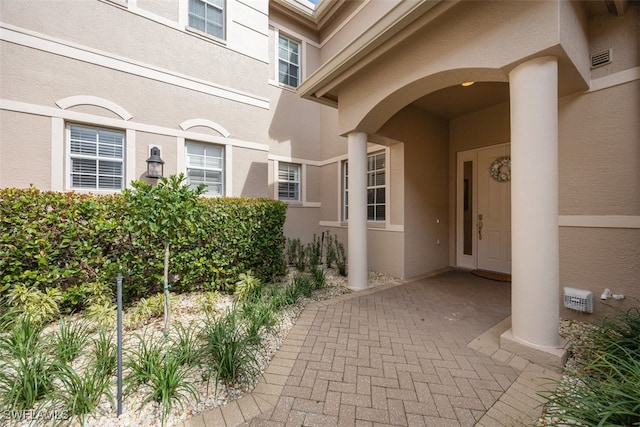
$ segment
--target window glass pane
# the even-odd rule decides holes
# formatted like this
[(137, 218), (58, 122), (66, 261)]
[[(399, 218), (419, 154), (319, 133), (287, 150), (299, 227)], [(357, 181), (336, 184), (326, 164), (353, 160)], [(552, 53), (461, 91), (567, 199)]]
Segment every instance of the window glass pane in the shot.
[(374, 206), (368, 206), (367, 209), (367, 219), (372, 221), (375, 220), (374, 214), (375, 212)]
[(72, 188), (79, 188), (96, 189), (96, 177), (87, 175), (72, 175)]
[(205, 14), (205, 3), (199, 0), (189, 0), (189, 11), (190, 13), (200, 17), (204, 18)]
[[(380, 154), (370, 155), (367, 158), (367, 212), (368, 220), (373, 221), (385, 221), (386, 196), (385, 181), (385, 152)], [(343, 163), (343, 198), (344, 220), (348, 220), (348, 162)]]
[(205, 150), (204, 145), (198, 144), (187, 144), (187, 153), (189, 154), (193, 154), (204, 155)]
[(82, 159), (72, 159), (71, 163), (72, 165), (72, 173), (77, 174), (94, 174), (95, 176), (96, 170), (96, 160)]
[(186, 146), (187, 158), (187, 168), (186, 172), (188, 184), (195, 189), (199, 184), (203, 184), (207, 185), (206, 194), (213, 195), (222, 195), (223, 181), (223, 171), (224, 163), (223, 156), (223, 148), (219, 146), (192, 142), (187, 142)]
[(99, 161), (99, 175), (107, 175), (120, 176), (122, 173), (122, 164), (119, 162)]
[(120, 189), (122, 186), (122, 179), (119, 177), (110, 177), (100, 176), (99, 179), (99, 188), (102, 189)]
[[(87, 126), (69, 125), (69, 130), (70, 178), (71, 188), (94, 189), (122, 189), (124, 184), (124, 150), (125, 136), (124, 132), (111, 129), (94, 128)], [(102, 160), (108, 158), (113, 160)]]
[(199, 17), (191, 15), (189, 17), (189, 26), (190, 26), (200, 31), (205, 31), (206, 27), (204, 18)]
[(296, 201), (300, 200), (300, 174), (301, 166), (297, 164), (293, 164), (281, 162), (278, 165), (278, 198), (281, 200)]
[(96, 143), (84, 141), (76, 140), (71, 139), (70, 144), (70, 149), (71, 153), (76, 154), (83, 154), (92, 156), (96, 154)]

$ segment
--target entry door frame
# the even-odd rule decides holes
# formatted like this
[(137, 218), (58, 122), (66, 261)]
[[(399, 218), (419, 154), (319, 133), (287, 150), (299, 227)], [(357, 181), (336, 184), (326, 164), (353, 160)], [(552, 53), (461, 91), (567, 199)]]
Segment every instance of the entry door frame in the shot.
[[(457, 152), (456, 169), (456, 266), (461, 268), (472, 269), (478, 269), (478, 236), (477, 232), (478, 220), (477, 216), (478, 212), (478, 153), (482, 150), (490, 148), (509, 147), (511, 143), (503, 143), (464, 151)], [(464, 254), (464, 202), (465, 194), (464, 171), (464, 162), (472, 161), (472, 181), (467, 190), (471, 192), (471, 227), (473, 231), (472, 236), (471, 254)]]

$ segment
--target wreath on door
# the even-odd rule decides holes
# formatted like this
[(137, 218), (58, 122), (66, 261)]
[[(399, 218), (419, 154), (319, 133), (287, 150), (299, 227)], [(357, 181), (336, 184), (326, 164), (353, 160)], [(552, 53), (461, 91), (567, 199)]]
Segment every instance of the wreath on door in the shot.
[(495, 160), (491, 165), (489, 169), (489, 172), (492, 178), (499, 182), (506, 182), (510, 181), (511, 177), (511, 163), (509, 157), (502, 157)]

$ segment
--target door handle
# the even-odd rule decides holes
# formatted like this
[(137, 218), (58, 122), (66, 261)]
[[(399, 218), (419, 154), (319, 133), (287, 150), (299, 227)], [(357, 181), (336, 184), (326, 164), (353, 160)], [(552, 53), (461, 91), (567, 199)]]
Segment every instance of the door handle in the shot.
[(477, 226), (478, 230), (478, 239), (481, 240), (483, 240), (482, 239), (483, 215), (479, 213), (478, 218)]

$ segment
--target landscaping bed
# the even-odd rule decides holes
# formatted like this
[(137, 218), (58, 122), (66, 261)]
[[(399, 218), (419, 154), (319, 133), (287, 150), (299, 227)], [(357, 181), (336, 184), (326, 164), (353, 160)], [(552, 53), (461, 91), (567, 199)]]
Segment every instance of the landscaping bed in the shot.
[[(300, 312), (309, 301), (327, 299), (350, 292), (346, 285), (346, 278), (335, 269), (321, 268), (322, 273), (301, 273), (293, 269), (280, 283), (265, 285), (255, 281), (252, 285), (231, 295), (198, 292), (172, 296), (171, 325), (169, 336), (164, 336), (161, 310), (147, 299), (132, 307), (124, 317), (125, 330), (123, 335), (125, 391), (122, 415), (116, 415), (116, 397), (117, 383), (114, 366), (115, 336), (113, 323), (107, 323), (108, 329), (101, 329), (99, 324), (81, 315), (72, 316), (46, 326), (40, 335), (42, 356), (50, 367), (60, 363), (58, 359), (61, 349), (58, 345), (62, 325), (69, 333), (71, 324), (87, 326), (85, 342), (77, 353), (63, 363), (85, 380), (69, 386), (69, 376), (54, 373), (50, 389), (29, 408), (9, 410), (4, 399), (2, 423), (19, 427), (49, 425), (122, 426), (170, 426), (201, 412), (226, 404), (252, 390), (294, 324)], [(96, 350), (105, 331), (112, 351), (107, 383), (94, 402), (87, 402), (91, 397), (80, 385), (99, 390), (101, 380), (94, 370)], [(279, 306), (275, 304), (265, 311), (265, 305), (255, 305), (257, 301), (272, 301), (285, 293), (289, 289), (291, 299)], [(373, 286), (387, 282), (395, 278), (371, 272), (370, 279)], [(82, 415), (80, 407), (72, 408), (74, 399), (79, 403), (93, 404), (94, 408)], [(224, 367), (218, 362), (226, 355), (241, 363)], [(264, 315), (256, 324), (247, 319), (257, 311)], [(1, 358), (8, 358), (10, 350), (0, 345)], [(212, 357), (213, 346), (217, 343), (220, 357)], [(224, 379), (219, 369), (237, 369), (237, 372), (225, 372)], [(235, 342), (223, 341), (238, 332)], [(225, 355), (224, 346), (236, 348)], [(1, 336), (5, 343), (10, 333), (6, 332)], [(231, 323), (222, 321), (236, 316)], [(147, 310), (147, 316), (136, 312)], [(5, 364), (3, 372), (10, 371)], [(153, 358), (154, 350), (159, 357)], [(173, 370), (171, 360), (176, 362)], [(144, 377), (145, 368), (149, 377)]]

